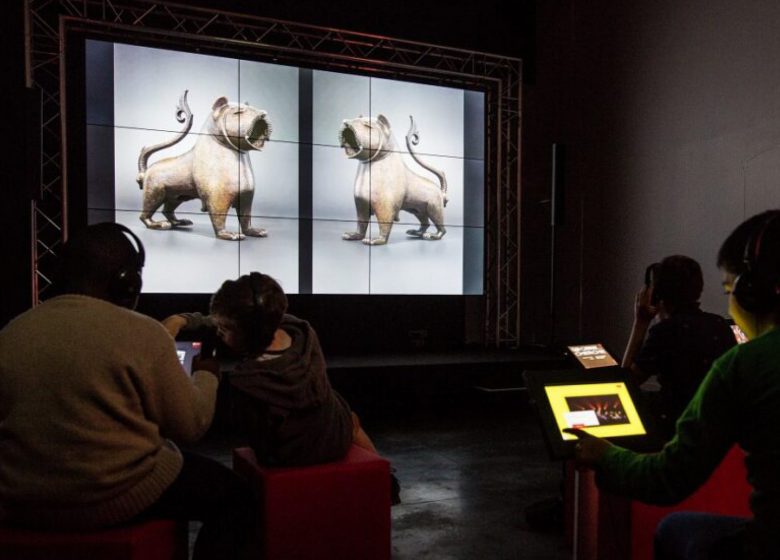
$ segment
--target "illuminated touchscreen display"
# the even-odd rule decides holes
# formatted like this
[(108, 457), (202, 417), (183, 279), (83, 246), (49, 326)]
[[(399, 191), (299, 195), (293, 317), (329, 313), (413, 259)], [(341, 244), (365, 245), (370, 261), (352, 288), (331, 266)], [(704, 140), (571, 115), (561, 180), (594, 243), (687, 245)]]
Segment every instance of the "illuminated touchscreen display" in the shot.
[[(598, 437), (610, 438), (615, 437), (643, 435), (647, 433), (625, 383), (621, 382), (608, 382), (604, 383), (544, 386), (545, 392), (550, 403), (559, 430), (566, 428), (578, 428)], [(561, 433), (562, 439), (567, 440), (577, 439), (572, 435)]]
[(738, 325), (732, 323), (731, 328), (733, 333), (738, 344), (742, 344), (748, 341), (748, 337), (747, 336)]
[(202, 344), (201, 342), (175, 341), (177, 356), (183, 368), (188, 374), (192, 374), (192, 368), (193, 358), (200, 353)]
[(587, 369), (605, 367), (618, 366), (616, 361), (601, 344), (589, 344), (587, 345), (569, 346), (568, 348), (581, 365)]

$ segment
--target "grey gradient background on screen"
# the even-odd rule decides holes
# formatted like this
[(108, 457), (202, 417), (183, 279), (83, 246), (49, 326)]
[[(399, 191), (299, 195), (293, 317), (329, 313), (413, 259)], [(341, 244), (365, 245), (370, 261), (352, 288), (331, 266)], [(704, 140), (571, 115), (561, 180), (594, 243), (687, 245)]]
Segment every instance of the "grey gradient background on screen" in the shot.
[[(449, 88), (315, 71), (313, 91), (313, 209), (315, 220), (313, 232), (313, 293), (440, 294), (462, 294), (467, 287), (472, 293), (481, 293), (482, 285), (464, 285), (464, 112), (464, 91)], [(405, 139), (410, 123), (409, 116), (413, 115), (420, 135), (420, 142), (415, 148), (423, 161), (443, 171), (447, 177), (449, 201), (444, 211), (447, 234), (440, 241), (428, 241), (407, 236), (405, 230), (419, 228), (419, 221), (411, 214), (403, 211), (394, 225), (387, 245), (370, 247), (358, 241), (343, 241), (341, 235), (356, 228), (356, 214), (353, 191), (358, 162), (348, 159), (338, 144), (338, 133), (344, 121), (361, 115), (375, 117), (382, 113), (390, 122), (400, 155), (410, 170), (438, 184), (437, 178), (414, 161), (407, 151)], [(477, 221), (468, 225), (482, 238), (482, 213)], [(372, 218), (370, 234), (377, 235), (377, 224)], [(368, 281), (357, 270), (368, 270)], [(356, 274), (347, 274), (344, 270), (354, 270)]]
[[(299, 239), (299, 72), (296, 68), (143, 47), (88, 41), (94, 48), (113, 49), (113, 90), (97, 93), (113, 100), (113, 116), (92, 98), (88, 103), (88, 154), (92, 154), (96, 145), (114, 143), (115, 170), (109, 170), (88, 158), (89, 221), (114, 220), (131, 228), (144, 241), (148, 255), (144, 278), (146, 292), (212, 293), (223, 280), (257, 269), (275, 276), (289, 293), (299, 292), (299, 255), (312, 254), (312, 293), (443, 294), (482, 293), (483, 199), (484, 168), (483, 149), (472, 142), (464, 147), (464, 139), (482, 138), (485, 126), (479, 110), (476, 124), (464, 120), (464, 105), (474, 100), (474, 92), (319, 71), (313, 71), (312, 143), (312, 239)], [(262, 152), (250, 152), (256, 184), (252, 209), (253, 225), (269, 230), (269, 238), (232, 242), (216, 239), (207, 213), (201, 213), (198, 199), (180, 205), (176, 214), (194, 221), (193, 227), (170, 231), (148, 230), (138, 219), (143, 197), (135, 179), (140, 148), (172, 138), (182, 127), (175, 119), (175, 107), (183, 90), (189, 89), (189, 104), (194, 116), (193, 128), (184, 140), (151, 156), (149, 165), (160, 159), (182, 154), (194, 144), (215, 99), (223, 95), (267, 111), (274, 132)], [(421, 141), (416, 148), (423, 160), (447, 173), (450, 200), (445, 210), (447, 234), (441, 241), (430, 242), (408, 237), (404, 231), (420, 224), (411, 214), (402, 212), (386, 247), (370, 247), (341, 239), (342, 233), (355, 229), (354, 180), (358, 163), (346, 158), (337, 138), (343, 119), (382, 113), (390, 120), (399, 150), (410, 170), (437, 183), (435, 176), (414, 162), (407, 152), (404, 138), (409, 126), (409, 115), (414, 115)], [(112, 209), (91, 185), (114, 182), (115, 189)], [(228, 216), (227, 229), (238, 231), (235, 213)]]
[[(224, 280), (252, 270), (261, 270), (273, 275), (290, 294), (298, 292), (298, 147), (297, 68), (194, 54), (116, 44), (114, 48), (114, 99), (115, 193), (116, 221), (130, 227), (144, 242), (148, 256), (144, 274), (145, 290), (149, 292), (211, 292)], [(180, 94), (189, 89), (188, 101), (194, 118), (192, 130), (180, 143), (150, 156), (149, 165), (160, 159), (184, 153), (194, 145), (215, 100), (224, 95), (232, 102), (245, 102), (267, 112), (273, 128), (271, 140), (261, 152), (249, 151), (255, 178), (255, 193), (252, 206), (253, 226), (267, 228), (269, 236), (264, 239), (248, 237), (239, 243), (216, 239), (207, 213), (201, 213), (199, 199), (179, 205), (177, 215), (193, 220), (193, 226), (170, 231), (147, 230), (138, 219), (143, 195), (135, 180), (139, 149), (171, 138), (182, 126), (175, 119), (175, 110)], [(233, 212), (228, 215), (227, 228), (238, 232), (237, 220)], [(158, 210), (153, 219), (163, 219)]]

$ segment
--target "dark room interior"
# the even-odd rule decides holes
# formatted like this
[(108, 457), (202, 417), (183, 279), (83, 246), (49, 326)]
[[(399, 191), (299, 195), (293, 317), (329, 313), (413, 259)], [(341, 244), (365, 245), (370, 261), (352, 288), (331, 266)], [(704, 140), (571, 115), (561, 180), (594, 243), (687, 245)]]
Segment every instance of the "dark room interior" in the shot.
[[(128, 13), (151, 18), (138, 44), (149, 46), (166, 25), (170, 34), (158, 43), (194, 52), (211, 19), (236, 14), (235, 33), (219, 29), (219, 42), (203, 42), (203, 53), (235, 52), (262, 61), (277, 60), (260, 37), (253, 46), (241, 29), (241, 16), (298, 30), (290, 49), (317, 51), (326, 41), (420, 49), (444, 47), (442, 56), (483, 52), (520, 69), (516, 107), (488, 107), (507, 120), (488, 120), (486, 189), (483, 273), (479, 293), (379, 295), (292, 293), (289, 312), (308, 320), (320, 336), (331, 385), (344, 396), (401, 483), (401, 503), (390, 510), (392, 559), (591, 559), (649, 558), (649, 553), (630, 524), (633, 504), (596, 493), (592, 472), (577, 473), (549, 454), (523, 372), (578, 368), (566, 347), (600, 342), (618, 361), (632, 330), (635, 297), (647, 265), (673, 254), (689, 255), (701, 264), (704, 282), (701, 309), (726, 317), (729, 313), (715, 257), (722, 241), (742, 221), (767, 209), (780, 208), (780, 65), (780, 4), (771, 0), (744, 3), (727, 1), (510, 0), (405, 2), (197, 0), (179, 4), (146, 0), (14, 0), (3, 6), (4, 148), (2, 152), (4, 282), (0, 326), (57, 293), (56, 262), (64, 240), (87, 225), (87, 207), (79, 209), (87, 173), (73, 162), (83, 163), (83, 115), (64, 117), (58, 109), (83, 92), (66, 79), (80, 73), (64, 30), (70, 24), (85, 36), (104, 25), (130, 36), (140, 27)], [(450, 86), (444, 63), (404, 62), (378, 55), (331, 68), (321, 51), (300, 65)], [(208, 434), (191, 448), (232, 467), (232, 450), (245, 444), (234, 430), (229, 391), (220, 386), (216, 416)], [(141, 296), (138, 310), (159, 320), (177, 312), (208, 312), (209, 295), (183, 289)], [(528, 508), (563, 495), (561, 515), (542, 529), (528, 525)], [(460, 68), (484, 89), (508, 87), (510, 79)], [(490, 93), (487, 104), (507, 99)], [(71, 19), (57, 30), (60, 15)]]

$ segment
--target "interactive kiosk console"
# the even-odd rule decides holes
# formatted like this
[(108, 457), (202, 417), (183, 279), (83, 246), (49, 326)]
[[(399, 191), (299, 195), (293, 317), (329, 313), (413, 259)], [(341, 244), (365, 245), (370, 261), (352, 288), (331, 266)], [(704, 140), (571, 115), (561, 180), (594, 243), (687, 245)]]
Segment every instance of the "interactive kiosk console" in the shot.
[(532, 371), (524, 372), (527, 387), (538, 411), (549, 452), (554, 459), (561, 459), (573, 456), (576, 437), (562, 432), (563, 428), (579, 428), (595, 436), (608, 439), (622, 446), (637, 449), (649, 448), (651, 444), (647, 429), (637, 406), (633, 387), (629, 384), (623, 371), (617, 368), (608, 370), (586, 371), (578, 370)]

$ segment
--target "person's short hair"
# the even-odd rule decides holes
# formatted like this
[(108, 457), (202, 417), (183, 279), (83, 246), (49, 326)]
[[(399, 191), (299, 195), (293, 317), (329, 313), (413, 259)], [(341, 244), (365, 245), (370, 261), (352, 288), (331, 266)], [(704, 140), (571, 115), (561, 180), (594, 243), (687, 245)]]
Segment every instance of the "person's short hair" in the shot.
[(742, 223), (727, 237), (720, 248), (717, 258), (718, 267), (735, 276), (734, 295), (743, 308), (754, 313), (780, 312), (780, 210), (769, 210), (753, 216)]
[(63, 246), (60, 255), (59, 282), (61, 286), (60, 292), (69, 293), (79, 293), (98, 297), (126, 307), (134, 307), (142, 286), (141, 271), (144, 264), (144, 250), (141, 241), (128, 229), (120, 224), (105, 222), (90, 225), (71, 236)]
[(701, 267), (697, 261), (689, 257), (681, 255), (672, 255), (661, 260), (653, 269), (653, 291), (654, 297), (675, 308), (693, 304), (699, 301), (703, 288), (703, 279)]
[(278, 282), (268, 275), (257, 272), (253, 272), (237, 279), (225, 281), (211, 299), (210, 313), (224, 317), (235, 322), (244, 335), (246, 348), (250, 353), (259, 354), (270, 345), (285, 313), (288, 305), (287, 297)]

